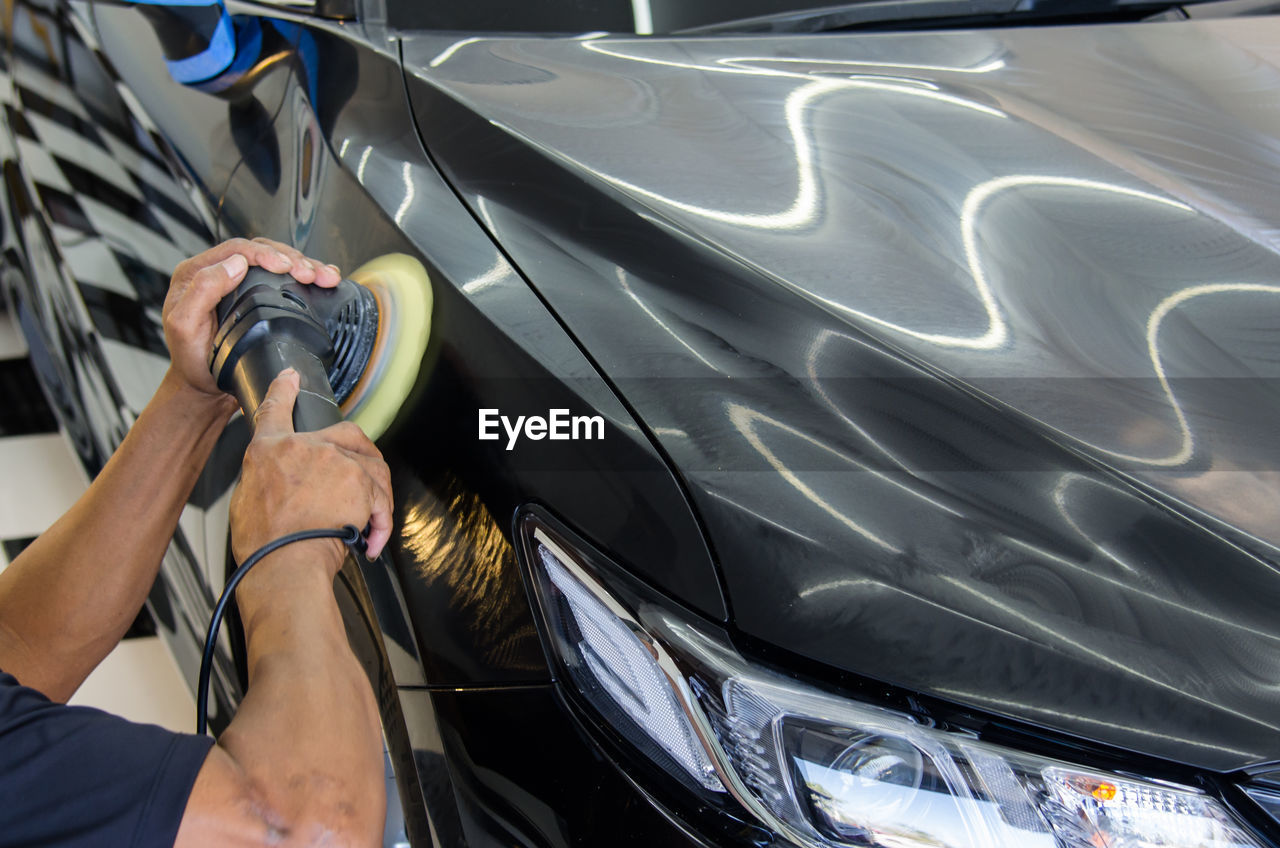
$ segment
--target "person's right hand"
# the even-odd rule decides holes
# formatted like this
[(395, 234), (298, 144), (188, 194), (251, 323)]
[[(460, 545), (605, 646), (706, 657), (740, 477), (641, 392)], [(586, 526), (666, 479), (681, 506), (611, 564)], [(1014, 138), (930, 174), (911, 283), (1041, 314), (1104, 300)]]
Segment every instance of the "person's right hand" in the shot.
[[(299, 389), (299, 376), (290, 368), (276, 377), (255, 414), (253, 439), (246, 450), (241, 479), (233, 495), (230, 510), (233, 549), (238, 563), (265, 544), (293, 532), (312, 529), (370, 526), (367, 553), (370, 559), (376, 558), (390, 538), (392, 515), (392, 494), (389, 469), (377, 448), (356, 424), (345, 422), (314, 432), (294, 433), (291, 415)], [(343, 544), (334, 538), (308, 543), (318, 548), (321, 542), (336, 555), (326, 560), (333, 578), (346, 558)]]
[(292, 275), (297, 282), (328, 288), (336, 286), (342, 278), (336, 266), (322, 264), (305, 256), (298, 250), (283, 243), (263, 238), (252, 239), (232, 238), (180, 263), (174, 270), (162, 310), (164, 332), (171, 359), (171, 372), (199, 396), (222, 403), (229, 409), (235, 409), (228, 396), (219, 390), (210, 372), (208, 359), (217, 328), (215, 308), (220, 300), (235, 289), (251, 266), (259, 266), (271, 272)]

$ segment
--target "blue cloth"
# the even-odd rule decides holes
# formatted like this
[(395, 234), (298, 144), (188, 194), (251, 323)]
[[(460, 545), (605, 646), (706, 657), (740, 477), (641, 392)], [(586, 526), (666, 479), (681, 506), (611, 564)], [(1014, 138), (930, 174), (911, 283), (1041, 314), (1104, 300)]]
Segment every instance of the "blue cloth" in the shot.
[(23, 686), (12, 676), (0, 671), (0, 848), (127, 848), (167, 848), (174, 843), (193, 783), (213, 743), (212, 738), (174, 733), (157, 726), (136, 724), (99, 710), (55, 704), (39, 692)]

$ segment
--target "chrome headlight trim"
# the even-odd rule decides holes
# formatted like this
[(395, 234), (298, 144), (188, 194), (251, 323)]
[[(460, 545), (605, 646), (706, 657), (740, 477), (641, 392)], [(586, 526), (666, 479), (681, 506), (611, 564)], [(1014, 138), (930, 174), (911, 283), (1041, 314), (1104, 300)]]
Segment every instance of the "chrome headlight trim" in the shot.
[[(544, 550), (589, 597), (619, 623), (653, 660), (690, 735), (705, 754), (696, 770), (678, 756), (659, 764), (676, 776), (695, 780), (702, 789), (729, 795), (764, 826), (802, 848), (826, 848), (856, 844), (838, 832), (850, 817), (867, 820), (881, 811), (865, 812), (864, 795), (824, 800), (832, 814), (824, 831), (814, 812), (814, 788), (824, 789), (822, 774), (816, 782), (782, 734), (787, 724), (825, 723), (841, 731), (902, 744), (876, 750), (877, 755), (914, 748), (933, 770), (928, 804), (951, 804), (945, 842), (879, 827), (857, 831), (879, 844), (900, 846), (932, 844), (1086, 847), (1097, 834), (1145, 835), (1144, 825), (1158, 830), (1151, 845), (1258, 848), (1257, 838), (1227, 805), (1193, 787), (1100, 770), (980, 741), (976, 734), (937, 729), (909, 715), (852, 700), (752, 665), (705, 624), (639, 584), (593, 549), (539, 514), (525, 512), (517, 521), (545, 636), (556, 628), (552, 581), (537, 552)], [(772, 694), (772, 714), (758, 726), (778, 736), (775, 747), (758, 755), (774, 758), (754, 774), (727, 725), (742, 718), (733, 700), (744, 693)], [(565, 666), (565, 644), (551, 632), (549, 649), (555, 662)], [(763, 798), (761, 772), (778, 788)], [(1186, 828), (1198, 829), (1205, 836), (1181, 839)], [(563, 682), (585, 694), (571, 673)], [(635, 743), (634, 735), (615, 725), (607, 724)], [(667, 747), (638, 722), (656, 745)], [(838, 760), (817, 768), (829, 770)]]

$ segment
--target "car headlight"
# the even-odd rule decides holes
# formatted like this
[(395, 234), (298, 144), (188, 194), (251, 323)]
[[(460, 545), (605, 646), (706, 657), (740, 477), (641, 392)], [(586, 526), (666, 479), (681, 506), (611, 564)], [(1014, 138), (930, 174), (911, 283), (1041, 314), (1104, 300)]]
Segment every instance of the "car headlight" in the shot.
[(983, 742), (971, 734), (928, 727), (908, 715), (851, 701), (752, 666), (705, 626), (624, 588), (621, 574), (612, 574), (612, 592), (600, 581), (601, 557), (538, 515), (528, 514), (521, 521), (523, 544), (551, 648), (570, 685), (609, 724), (673, 776), (707, 793), (727, 792), (771, 830), (799, 845), (821, 848), (833, 846), (1071, 848), (1262, 848), (1224, 805), (1195, 788), (1091, 769)]

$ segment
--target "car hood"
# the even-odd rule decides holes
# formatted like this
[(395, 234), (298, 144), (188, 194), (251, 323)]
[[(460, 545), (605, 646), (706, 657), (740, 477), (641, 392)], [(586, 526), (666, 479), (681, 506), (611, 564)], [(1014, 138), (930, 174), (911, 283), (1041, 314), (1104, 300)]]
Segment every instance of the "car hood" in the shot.
[(411, 97), (425, 141), (454, 184), (642, 420), (685, 481), (716, 554), (736, 631), (749, 638), (839, 669), (1104, 743), (1219, 771), (1280, 759), (1280, 459), (1275, 422), (1280, 419), (1280, 218), (1280, 22), (1257, 19), (969, 32), (688, 39), (408, 39), (404, 49)]

